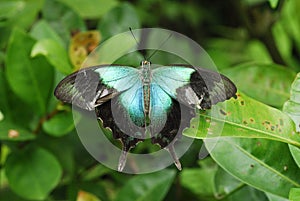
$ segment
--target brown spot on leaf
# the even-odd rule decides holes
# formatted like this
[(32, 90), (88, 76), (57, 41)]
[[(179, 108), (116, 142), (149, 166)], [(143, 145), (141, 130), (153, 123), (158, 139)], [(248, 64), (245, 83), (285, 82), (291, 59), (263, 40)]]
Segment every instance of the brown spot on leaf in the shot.
[(13, 129), (10, 129), (8, 132), (8, 137), (11, 138), (16, 138), (20, 136), (18, 135), (20, 135), (18, 131)]
[(279, 123), (282, 127), (284, 124), (284, 123), (283, 119), (280, 118), (279, 121)]
[(243, 120), (243, 124), (247, 125), (248, 124), (246, 120)]
[(273, 125), (271, 125), (271, 131), (274, 131), (275, 130), (275, 126)]
[(209, 123), (211, 120), (208, 118), (206, 118), (206, 122)]
[(254, 120), (255, 119), (251, 118), (249, 119), (251, 123), (254, 123)]
[(243, 107), (245, 104), (245, 103), (242, 99), (242, 101), (240, 101), (240, 103)]
[(249, 166), (252, 168), (254, 168), (254, 165), (252, 164)]
[(220, 113), (223, 115), (227, 115), (227, 114), (224, 110), (220, 109)]

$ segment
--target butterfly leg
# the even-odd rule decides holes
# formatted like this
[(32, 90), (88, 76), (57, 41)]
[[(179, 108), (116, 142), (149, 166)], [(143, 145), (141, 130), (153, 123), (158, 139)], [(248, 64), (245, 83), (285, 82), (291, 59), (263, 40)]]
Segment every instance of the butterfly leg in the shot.
[(118, 171), (121, 172), (122, 172), (124, 168), (126, 163), (127, 157), (128, 152), (124, 150), (122, 150), (119, 160), (118, 167)]
[(167, 147), (164, 148), (170, 153), (170, 154), (174, 161), (174, 163), (176, 166), (178, 170), (182, 170), (182, 167), (180, 162), (177, 156), (175, 151), (174, 146), (175, 145), (171, 144)]

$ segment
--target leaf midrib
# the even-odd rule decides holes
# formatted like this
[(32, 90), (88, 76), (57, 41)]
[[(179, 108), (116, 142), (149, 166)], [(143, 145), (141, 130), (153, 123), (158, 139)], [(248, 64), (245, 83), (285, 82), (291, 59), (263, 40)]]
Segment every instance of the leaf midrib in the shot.
[[(256, 132), (264, 134), (268, 136), (270, 136), (276, 139), (281, 139), (278, 141), (286, 142), (290, 144), (294, 145), (298, 147), (300, 147), (300, 142), (298, 142), (288, 138), (289, 139), (279, 136), (280, 135), (275, 135), (271, 133), (266, 131), (260, 130), (256, 128), (251, 127), (236, 123), (231, 121), (226, 120), (221, 120), (221, 119), (206, 115), (202, 114), (200, 114), (200, 116), (212, 118), (211, 119), (221, 122), (224, 122), (230, 125), (235, 126), (239, 128), (240, 128)], [(262, 138), (264, 137), (254, 137), (252, 138)], [(231, 137), (230, 135), (229, 137)]]
[(265, 163), (264, 163), (256, 157), (253, 155), (252, 155), (249, 153), (244, 149), (240, 146), (239, 146), (235, 143), (231, 143), (230, 141), (226, 141), (228, 142), (237, 148), (243, 153), (247, 156), (260, 164), (270, 171), (276, 173), (274, 174), (278, 175), (285, 180), (294, 185), (298, 187), (300, 187), (300, 184), (295, 182), (295, 181), (292, 180), (288, 177), (279, 172), (275, 169)]

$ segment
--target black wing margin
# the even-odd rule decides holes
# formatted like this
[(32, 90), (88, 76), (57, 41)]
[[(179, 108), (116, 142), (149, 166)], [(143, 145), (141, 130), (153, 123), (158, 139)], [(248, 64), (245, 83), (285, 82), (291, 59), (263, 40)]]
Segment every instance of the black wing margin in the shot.
[[(189, 95), (187, 97), (188, 91), (193, 91), (197, 96), (200, 103), (198, 107), (203, 110), (212, 108), (211, 106), (229, 99), (232, 97), (236, 98), (237, 89), (234, 83), (230, 79), (223, 75), (213, 71), (206, 69), (197, 67), (197, 68), (190, 66), (181, 66), (184, 67), (188, 67), (196, 70), (191, 75), (189, 84), (184, 86), (177, 89), (177, 98), (180, 102), (187, 103), (196, 102), (193, 100), (189, 100)], [(198, 103), (194, 103), (195, 106)]]
[(54, 94), (57, 98), (63, 102), (72, 104), (80, 108), (91, 111), (98, 105), (100, 105), (105, 102), (109, 100), (117, 94), (116, 90), (108, 87), (102, 84), (100, 79), (99, 74), (94, 71), (97, 67), (93, 67), (87, 68), (74, 73), (69, 75), (60, 82), (56, 88)]

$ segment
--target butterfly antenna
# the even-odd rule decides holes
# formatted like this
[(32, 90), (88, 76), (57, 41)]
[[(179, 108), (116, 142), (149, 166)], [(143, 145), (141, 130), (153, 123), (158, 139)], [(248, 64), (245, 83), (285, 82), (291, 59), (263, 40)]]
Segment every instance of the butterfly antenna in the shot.
[[(133, 37), (136, 42), (137, 46), (141, 45), (140, 44), (137, 40), (130, 26), (129, 29)], [(144, 60), (146, 60), (145, 54), (144, 56), (143, 54)]]
[(162, 44), (161, 42), (161, 44), (148, 58), (149, 61), (153, 55), (159, 50), (160, 50), (163, 45), (171, 38), (172, 34), (170, 34), (165, 40)]

